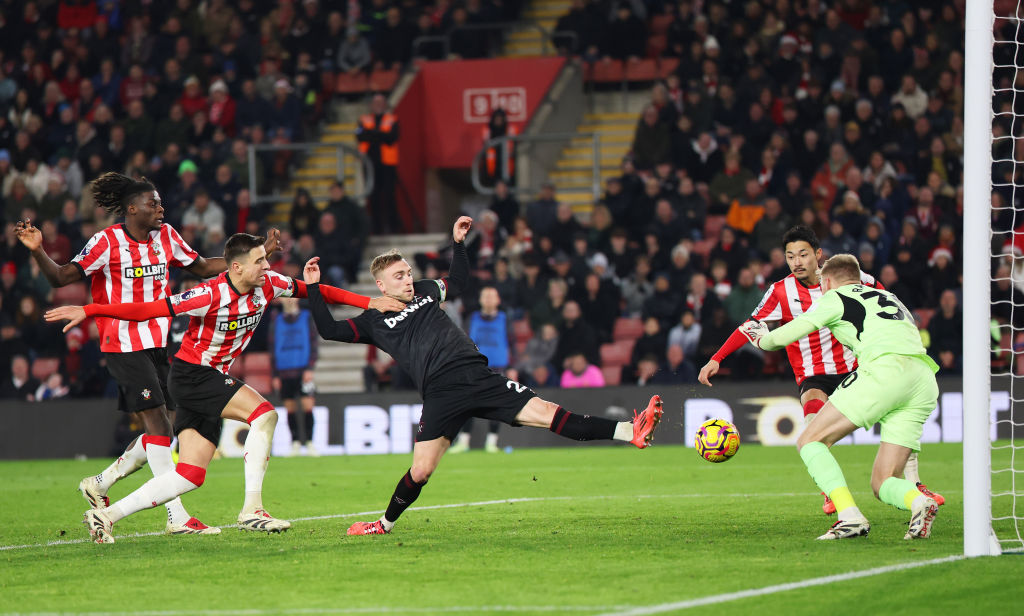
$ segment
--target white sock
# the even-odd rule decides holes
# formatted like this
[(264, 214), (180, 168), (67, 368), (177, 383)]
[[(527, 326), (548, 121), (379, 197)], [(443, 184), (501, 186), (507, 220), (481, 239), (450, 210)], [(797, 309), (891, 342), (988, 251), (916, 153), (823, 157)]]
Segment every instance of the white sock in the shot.
[(633, 424), (630, 422), (618, 422), (613, 436), (613, 440), (625, 441), (628, 442), (632, 440), (634, 435), (633, 430)]
[[(149, 442), (146, 448), (147, 456), (151, 470), (156, 477), (165, 473), (174, 472), (174, 464), (172, 458), (171, 448)], [(184, 508), (180, 498), (175, 498), (165, 503), (169, 523), (175, 525), (184, 525), (191, 517)]]
[(386, 518), (383, 514), (379, 519), (384, 529), (389, 532), (391, 531), (395, 524), (395, 522), (392, 522), (386, 519)]
[(142, 442), (142, 436), (139, 436), (116, 460), (96, 477), (100, 488), (105, 491), (118, 481), (142, 468), (147, 463), (147, 454)]
[(856, 518), (864, 518), (862, 513), (857, 506), (852, 506), (843, 510), (838, 513), (838, 520), (848, 520)]
[(486, 437), (485, 447), (490, 448), (496, 448), (498, 445), (498, 433), (488, 433)]
[(125, 517), (139, 511), (157, 506), (198, 487), (198, 486), (174, 471), (163, 473), (148, 481), (136, 490), (107, 508), (105, 512), (110, 518), (113, 523)]
[(919, 471), (918, 455), (917, 452), (912, 452), (909, 457), (904, 469), (904, 477), (906, 480), (916, 484), (921, 482)]
[(462, 447), (469, 448), (471, 435), (467, 432), (462, 431), (458, 435), (456, 441), (456, 446)]
[(272, 410), (261, 415), (252, 422), (244, 444), (245, 499), (241, 513), (250, 513), (263, 508), (262, 501), (262, 484), (267, 469), (272, 440), (278, 417), (277, 412)]

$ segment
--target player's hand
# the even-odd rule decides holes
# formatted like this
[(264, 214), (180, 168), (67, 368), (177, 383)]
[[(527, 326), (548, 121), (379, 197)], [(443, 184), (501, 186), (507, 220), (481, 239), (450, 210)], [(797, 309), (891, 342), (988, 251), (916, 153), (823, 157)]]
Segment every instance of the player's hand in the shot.
[(369, 303), (369, 309), (377, 310), (382, 313), (393, 312), (400, 312), (406, 308), (406, 304), (404, 302), (388, 296), (379, 296), (381, 297), (372, 298)]
[(71, 329), (82, 322), (87, 316), (82, 306), (62, 306), (47, 311), (44, 315), (44, 319), (48, 322), (55, 322), (63, 320), (71, 320), (62, 330), (65, 334)]
[(462, 243), (464, 240), (472, 225), (473, 219), (468, 216), (461, 216), (455, 223), (453, 229), (453, 238), (456, 243)]
[(276, 392), (280, 392), (281, 388), (281, 381), (279, 377), (273, 377), (272, 380), (272, 390)]
[(280, 231), (275, 228), (269, 228), (267, 234), (267, 238), (264, 245), (267, 257), (269, 258), (273, 253), (281, 250), (280, 239)]
[(303, 271), (303, 279), (306, 284), (312, 284), (319, 283), (321, 277), (318, 263), (320, 259), (319, 257), (313, 257), (306, 262)]
[(710, 378), (718, 373), (720, 365), (720, 363), (712, 359), (707, 362), (701, 369), (698, 376), (698, 381), (703, 384), (712, 387), (710, 380)]
[(17, 221), (16, 228), (16, 235), (23, 245), (30, 251), (35, 251), (41, 247), (42, 238), (41, 231), (33, 226), (30, 220)]
[(761, 338), (769, 332), (768, 327), (766, 323), (755, 320), (745, 322), (745, 323), (740, 326), (739, 331), (750, 340), (750, 342), (759, 347), (758, 343)]

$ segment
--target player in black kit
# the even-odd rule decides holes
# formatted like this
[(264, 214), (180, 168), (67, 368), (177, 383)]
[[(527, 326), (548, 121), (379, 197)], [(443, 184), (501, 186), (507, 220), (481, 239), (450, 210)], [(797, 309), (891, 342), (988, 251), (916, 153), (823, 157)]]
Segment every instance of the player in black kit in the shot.
[(320, 271), (315, 257), (306, 264), (304, 271), (312, 310), (319, 333), (325, 339), (376, 345), (393, 357), (414, 380), (424, 401), (410, 468), (398, 483), (384, 515), (374, 522), (357, 522), (348, 529), (348, 535), (388, 534), (401, 514), (413, 503), (467, 418), (476, 417), (498, 420), (510, 425), (547, 428), (559, 435), (579, 441), (605, 439), (627, 441), (642, 449), (648, 447), (663, 413), (661, 397), (654, 395), (643, 413), (635, 413), (634, 422), (616, 422), (608, 419), (572, 413), (554, 403), (542, 400), (528, 387), (488, 370), (487, 360), (468, 336), (440, 308), (439, 304), (460, 294), (468, 282), (469, 266), (463, 241), (473, 222), (467, 215), (458, 219), (453, 228), (454, 251), (448, 279), (413, 281), (411, 266), (396, 250), (376, 257), (370, 266), (378, 287), (386, 295), (407, 303), (404, 311), (383, 313), (371, 309), (347, 321), (334, 321), (319, 290)]

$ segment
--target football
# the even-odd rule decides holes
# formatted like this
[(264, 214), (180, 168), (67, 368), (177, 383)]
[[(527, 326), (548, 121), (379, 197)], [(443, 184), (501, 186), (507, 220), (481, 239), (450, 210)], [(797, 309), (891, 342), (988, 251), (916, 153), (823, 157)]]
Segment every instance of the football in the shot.
[(732, 458), (737, 452), (740, 445), (740, 437), (737, 429), (731, 422), (718, 418), (705, 421), (696, 432), (694, 444), (697, 452), (705, 460), (715, 463), (723, 462)]

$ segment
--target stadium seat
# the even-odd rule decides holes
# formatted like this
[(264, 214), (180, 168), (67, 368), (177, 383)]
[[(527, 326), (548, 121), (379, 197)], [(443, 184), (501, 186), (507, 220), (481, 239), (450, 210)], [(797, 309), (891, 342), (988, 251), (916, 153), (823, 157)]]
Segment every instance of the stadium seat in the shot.
[(38, 358), (31, 364), (31, 375), (40, 381), (44, 381), (52, 374), (58, 371), (60, 366), (60, 358)]
[(54, 289), (53, 303), (56, 305), (83, 305), (88, 303), (88, 286), (83, 282), (78, 282)]
[(244, 379), (247, 384), (261, 394), (266, 395), (270, 395), (272, 392), (272, 377), (268, 374), (259, 374), (255, 375), (249, 375)]
[(605, 61), (601, 60), (591, 63), (591, 69), (590, 80), (599, 83), (617, 83), (624, 81), (624, 70), (622, 61), (616, 60)]
[(919, 308), (913, 311), (912, 311), (915, 317), (919, 329), (927, 329), (931, 318), (936, 310), (928, 308)]
[(660, 35), (664, 36), (667, 32), (669, 27), (675, 19), (674, 15), (659, 14), (652, 17), (650, 21), (650, 32), (655, 35)]
[(680, 61), (678, 58), (667, 57), (669, 58), (662, 57), (659, 63), (659, 78), (665, 79), (676, 71), (679, 65)]
[(364, 93), (368, 90), (369, 84), (369, 79), (365, 73), (359, 73), (355, 75), (351, 75), (347, 73), (339, 73), (336, 77), (336, 84), (335, 91), (340, 94), (355, 94)]
[(376, 70), (372, 72), (369, 78), (369, 85), (370, 89), (376, 92), (390, 92), (394, 87), (400, 77), (400, 73), (398, 69), (390, 70)]
[(270, 352), (254, 352), (243, 355), (242, 359), (244, 363), (244, 373), (248, 379), (255, 375), (271, 375), (273, 370)]
[(649, 37), (647, 42), (646, 53), (647, 57), (654, 59), (660, 57), (667, 47), (667, 36), (656, 34)]
[(693, 252), (706, 260), (711, 251), (717, 243), (719, 239), (715, 238), (713, 239), (706, 239), (698, 241), (694, 245)]
[(602, 367), (617, 367), (629, 364), (631, 360), (631, 354), (636, 340), (624, 340), (615, 342), (603, 344), (600, 348), (600, 352)]
[(643, 323), (642, 319), (625, 317), (619, 317), (616, 321), (613, 327), (613, 332), (612, 336), (614, 341), (631, 340), (635, 340), (643, 335)]
[(516, 342), (525, 342), (532, 338), (533, 334), (527, 319), (522, 319), (513, 321), (513, 333)]
[(244, 380), (244, 360), (236, 360), (232, 365), (229, 371), (229, 375)]
[(618, 386), (621, 382), (622, 370), (620, 366), (611, 366), (601, 368), (605, 383), (606, 386)]
[(704, 237), (707, 239), (717, 239), (726, 222), (726, 216), (717, 215), (719, 216), (708, 216), (706, 219), (704, 229)]
[(654, 81), (658, 79), (658, 72), (656, 62), (653, 58), (648, 58), (640, 60), (628, 62), (625, 67), (625, 72), (626, 80), (632, 82), (639, 82)]

